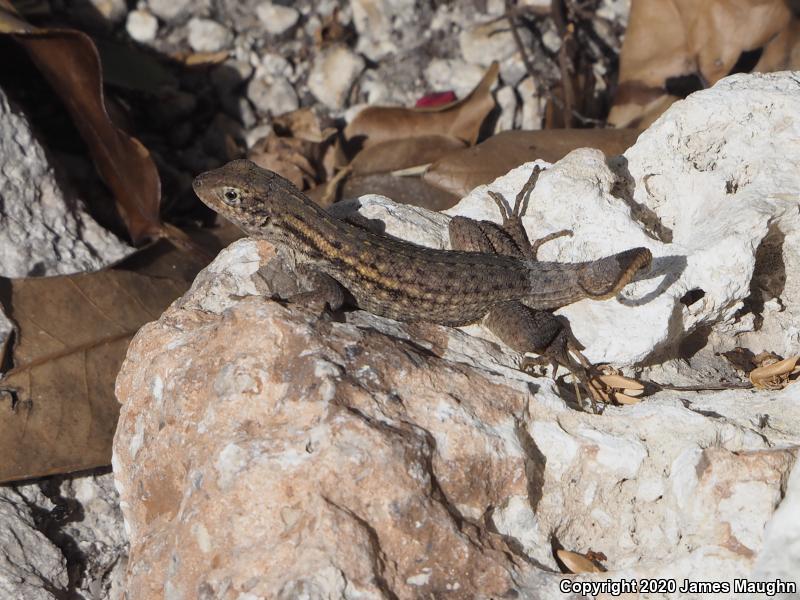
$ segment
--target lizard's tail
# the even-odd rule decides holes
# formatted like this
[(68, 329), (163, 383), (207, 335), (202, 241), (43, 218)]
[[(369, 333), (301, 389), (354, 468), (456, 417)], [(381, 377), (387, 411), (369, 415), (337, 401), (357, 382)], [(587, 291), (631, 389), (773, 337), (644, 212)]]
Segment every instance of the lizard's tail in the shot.
[(638, 271), (650, 265), (653, 256), (648, 248), (639, 247), (612, 255), (583, 265), (578, 275), (578, 283), (588, 297), (595, 299), (606, 299), (614, 296), (626, 285), (630, 282)]

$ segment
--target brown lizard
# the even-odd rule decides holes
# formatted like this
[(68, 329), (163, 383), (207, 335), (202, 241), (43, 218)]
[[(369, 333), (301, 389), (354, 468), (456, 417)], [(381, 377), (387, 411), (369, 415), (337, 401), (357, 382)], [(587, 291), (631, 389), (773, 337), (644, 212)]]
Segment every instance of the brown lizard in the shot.
[(652, 260), (647, 248), (636, 248), (593, 261), (572, 263), (538, 261), (535, 255), (540, 244), (561, 235), (572, 235), (569, 231), (558, 232), (531, 244), (520, 220), (539, 173), (538, 167), (516, 199), (513, 210), (501, 195), (490, 192), (503, 214), (503, 225), (455, 216), (448, 225), (452, 251), (427, 248), (335, 218), (304, 195), (290, 181), (247, 160), (237, 160), (196, 177), (192, 187), (203, 202), (252, 236), (294, 249), (302, 266), (316, 274), (316, 292), (301, 295), (323, 300), (335, 311), (344, 301), (343, 287), (351, 294), (360, 309), (401, 321), (422, 321), (455, 327), (480, 321), (511, 348), (521, 353), (537, 353), (568, 368), (588, 389), (594, 401), (597, 396), (590, 381), (588, 361), (580, 354), (581, 348), (565, 324), (549, 312), (583, 298), (604, 299), (612, 297)]

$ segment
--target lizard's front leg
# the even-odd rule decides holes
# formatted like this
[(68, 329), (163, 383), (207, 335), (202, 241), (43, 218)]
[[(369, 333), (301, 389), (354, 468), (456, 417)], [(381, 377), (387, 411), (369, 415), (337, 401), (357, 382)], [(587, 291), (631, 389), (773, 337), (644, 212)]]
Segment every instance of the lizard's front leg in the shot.
[(299, 304), (311, 307), (312, 309), (321, 313), (325, 310), (326, 305), (331, 311), (335, 311), (343, 306), (345, 298), (344, 289), (339, 282), (327, 274), (307, 266), (299, 266), (295, 269), (299, 279), (304, 280), (309, 283), (310, 290), (298, 293), (285, 298), (286, 302)]

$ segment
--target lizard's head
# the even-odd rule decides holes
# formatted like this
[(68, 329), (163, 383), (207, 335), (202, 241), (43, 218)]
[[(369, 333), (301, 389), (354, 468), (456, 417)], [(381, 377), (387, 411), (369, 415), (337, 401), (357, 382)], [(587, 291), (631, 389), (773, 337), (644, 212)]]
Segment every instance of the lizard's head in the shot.
[(283, 211), (283, 207), (277, 205), (288, 195), (275, 192), (294, 190), (294, 185), (275, 173), (261, 168), (249, 160), (234, 160), (219, 168), (201, 174), (194, 179), (193, 188), (198, 197), (209, 207), (246, 231), (251, 230), (266, 233), (265, 228), (273, 217)]

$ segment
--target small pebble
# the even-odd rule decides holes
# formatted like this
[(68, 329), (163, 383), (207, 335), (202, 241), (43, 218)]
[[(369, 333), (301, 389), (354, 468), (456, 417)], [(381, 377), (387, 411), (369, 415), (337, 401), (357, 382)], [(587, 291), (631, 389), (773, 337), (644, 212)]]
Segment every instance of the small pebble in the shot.
[(275, 53), (268, 53), (261, 57), (260, 64), (266, 74), (273, 76), (278, 76), (291, 77), (293, 70), (292, 66), (282, 55)]
[[(148, 0), (147, 4), (150, 11), (159, 18), (165, 21), (171, 21), (177, 17), (193, 4), (194, 0)], [(196, 6), (194, 9), (199, 10), (201, 6)]]
[(151, 42), (155, 39), (158, 28), (158, 22), (155, 16), (145, 10), (134, 10), (128, 14), (126, 24), (126, 30), (132, 39), (138, 42), (143, 43)]
[(192, 18), (188, 23), (188, 43), (195, 52), (217, 52), (231, 45), (233, 41), (233, 34), (226, 28), (214, 20), (202, 18)]
[(300, 17), (300, 13), (292, 7), (277, 5), (270, 2), (263, 2), (256, 7), (256, 14), (268, 32), (274, 35), (279, 35), (287, 31), (295, 25)]
[(261, 77), (254, 77), (247, 86), (247, 96), (253, 104), (259, 114), (276, 116), (299, 109), (299, 99), (291, 83), (285, 78), (278, 76), (267, 80)]
[(365, 67), (364, 59), (344, 45), (338, 45), (320, 53), (316, 57), (308, 79), (308, 86), (312, 94), (320, 101), (329, 107), (338, 110), (345, 106), (349, 92)]

